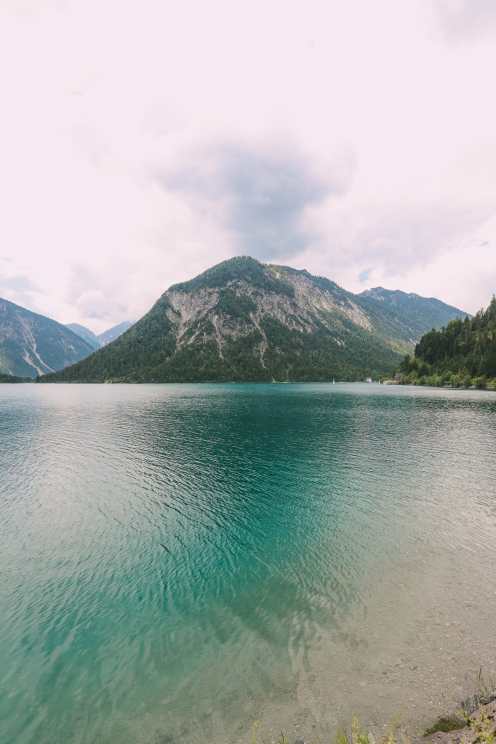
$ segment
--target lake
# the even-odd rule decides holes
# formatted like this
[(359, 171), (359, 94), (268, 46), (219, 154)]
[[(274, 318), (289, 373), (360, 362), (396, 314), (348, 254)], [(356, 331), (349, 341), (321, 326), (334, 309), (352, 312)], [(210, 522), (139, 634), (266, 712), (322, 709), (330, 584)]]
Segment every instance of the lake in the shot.
[(496, 669), (496, 393), (356, 384), (231, 385), (0, 385), (0, 741), (4, 744), (232, 744), (250, 741), (254, 722), (267, 743), (284, 728), (292, 741), (302, 735), (324, 742), (355, 713), (379, 732), (393, 718), (410, 726), (423, 725), (473, 691), (480, 665), (489, 677)]

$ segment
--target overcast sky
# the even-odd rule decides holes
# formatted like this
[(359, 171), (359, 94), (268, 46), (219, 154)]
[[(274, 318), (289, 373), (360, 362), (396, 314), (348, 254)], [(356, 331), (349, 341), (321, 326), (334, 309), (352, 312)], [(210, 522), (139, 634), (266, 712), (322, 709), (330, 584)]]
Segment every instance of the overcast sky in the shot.
[(435, 296), (472, 312), (487, 304), (496, 287), (496, 0), (175, 0), (0, 0), (0, 296), (65, 322), (78, 321), (98, 331), (126, 318), (137, 319), (170, 284), (189, 278), (226, 257), (242, 254), (323, 274), (353, 291), (379, 285)]

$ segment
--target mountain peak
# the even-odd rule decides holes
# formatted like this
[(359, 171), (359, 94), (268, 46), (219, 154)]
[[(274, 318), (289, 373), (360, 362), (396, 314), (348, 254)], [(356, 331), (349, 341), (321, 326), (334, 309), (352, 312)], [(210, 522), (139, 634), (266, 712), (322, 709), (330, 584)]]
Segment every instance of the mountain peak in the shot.
[(234, 282), (247, 281), (256, 285), (265, 283), (267, 274), (268, 266), (249, 256), (239, 256), (227, 259), (213, 266), (190, 280), (171, 286), (168, 291), (190, 291), (202, 288), (214, 289)]

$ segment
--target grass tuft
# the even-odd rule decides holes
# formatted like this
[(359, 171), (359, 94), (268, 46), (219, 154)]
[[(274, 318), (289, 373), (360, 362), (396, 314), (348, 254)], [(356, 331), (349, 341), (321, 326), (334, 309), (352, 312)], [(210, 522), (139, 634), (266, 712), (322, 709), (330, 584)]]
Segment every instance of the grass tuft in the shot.
[(424, 732), (424, 737), (439, 732), (444, 732), (444, 733), (460, 729), (466, 727), (466, 721), (460, 717), (453, 715), (439, 718), (435, 723)]

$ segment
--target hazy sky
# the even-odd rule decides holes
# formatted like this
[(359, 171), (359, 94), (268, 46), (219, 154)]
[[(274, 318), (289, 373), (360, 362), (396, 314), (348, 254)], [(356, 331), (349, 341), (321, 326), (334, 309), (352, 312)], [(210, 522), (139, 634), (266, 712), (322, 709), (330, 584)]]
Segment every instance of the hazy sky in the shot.
[(496, 287), (496, 0), (195, 0), (77, 0), (0, 0), (0, 295), (64, 322), (79, 321), (98, 331), (125, 318), (138, 318), (171, 283), (184, 280), (228, 256), (244, 254), (325, 275), (354, 291), (378, 285), (437, 296), (472, 312), (488, 302)]

